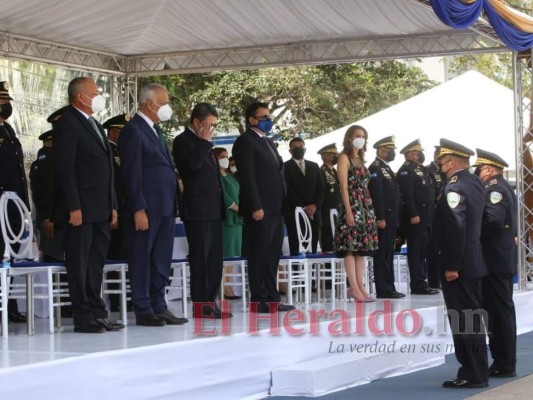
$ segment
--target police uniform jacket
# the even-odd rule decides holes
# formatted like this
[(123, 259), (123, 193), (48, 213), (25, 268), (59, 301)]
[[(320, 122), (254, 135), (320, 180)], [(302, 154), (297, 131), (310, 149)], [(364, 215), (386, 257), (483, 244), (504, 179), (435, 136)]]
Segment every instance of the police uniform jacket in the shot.
[[(11, 191), (16, 193), (24, 202), (29, 209), (27, 181), (24, 169), (24, 158), (21, 144), (15, 134), (14, 130), (8, 123), (4, 121), (3, 128), (0, 124), (0, 194), (6, 191)], [(18, 212), (15, 209), (9, 211)]]
[(483, 257), (480, 239), (485, 191), (482, 181), (476, 176), (470, 173), (467, 169), (463, 169), (453, 175), (444, 189), (436, 210), (434, 230), (438, 257), (439, 269), (442, 275), (447, 270), (459, 271), (459, 278), (472, 279), (484, 276), (488, 273)]
[(440, 171), (440, 167), (433, 162), (427, 166), (426, 165), (426, 170), (431, 184), (433, 188), (435, 200), (435, 205), (437, 204), (441, 193), (447, 181), (446, 174)]
[(30, 185), (32, 193), (32, 198), (40, 220), (49, 219), (53, 219), (54, 179), (54, 151), (52, 147), (43, 147), (38, 151), (36, 160), (31, 164), (29, 178), (30, 176)]
[(408, 220), (419, 215), (421, 223), (431, 224), (433, 216), (434, 206), (434, 195), (432, 187), (428, 179), (426, 171), (424, 166), (414, 162), (406, 160), (398, 172), (397, 177), (401, 191), (403, 206), (403, 218)]
[(490, 273), (513, 274), (517, 274), (517, 248), (515, 240), (517, 233), (517, 199), (511, 187), (502, 175), (498, 175), (488, 181), (485, 188), (485, 203), (482, 226), (481, 239), (483, 254)]
[(321, 165), (320, 169), (325, 187), (324, 200), (322, 204), (322, 209), (327, 210), (329, 219), (329, 209), (338, 209), (340, 202), (340, 193), (338, 177), (337, 173), (335, 168), (329, 168), (325, 165)]
[(117, 144), (111, 141), (109, 141), (110, 146), (112, 151), (114, 172), (114, 185), (116, 193), (119, 211), (123, 209), (126, 201), (126, 193), (125, 189), (122, 175), (121, 170), (121, 163), (120, 156)]
[(369, 166), (370, 178), (368, 186), (372, 199), (372, 204), (374, 205), (377, 221), (385, 220), (388, 225), (396, 227), (399, 225), (401, 212), (401, 194), (399, 185), (396, 176), (388, 164), (379, 158), (378, 158)]

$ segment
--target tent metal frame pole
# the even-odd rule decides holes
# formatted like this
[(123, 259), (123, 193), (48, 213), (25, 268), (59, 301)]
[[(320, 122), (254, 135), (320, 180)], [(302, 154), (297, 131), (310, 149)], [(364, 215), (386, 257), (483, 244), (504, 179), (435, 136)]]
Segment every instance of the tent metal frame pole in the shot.
[(137, 109), (138, 78), (134, 76), (111, 76), (111, 107), (112, 115), (117, 115), (123, 113), (129, 113), (131, 116)]
[(533, 151), (533, 142), (526, 143), (524, 139), (530, 131), (530, 127), (526, 126), (523, 115), (531, 115), (531, 101), (533, 93), (532, 82), (533, 82), (532, 51), (522, 53), (513, 52), (514, 103), (516, 159), (516, 188), (517, 192), (518, 244), (518, 262), (519, 290), (526, 290), (528, 278), (533, 276), (533, 271), (527, 259), (533, 255), (532, 244), (529, 239), (533, 224), (527, 220), (533, 221), (533, 210), (528, 207), (525, 200), (525, 193), (533, 190), (533, 170), (527, 169), (524, 163), (524, 154)]

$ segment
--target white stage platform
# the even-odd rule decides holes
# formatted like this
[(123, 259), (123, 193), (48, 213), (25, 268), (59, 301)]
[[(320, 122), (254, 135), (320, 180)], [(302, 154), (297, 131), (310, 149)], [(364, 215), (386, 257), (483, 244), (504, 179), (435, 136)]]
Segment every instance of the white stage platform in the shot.
[[(279, 330), (271, 329), (268, 321), (263, 320), (258, 323), (259, 332), (253, 333), (254, 314), (242, 313), (239, 301), (231, 304), (234, 319), (215, 322), (200, 320), (201, 326), (192, 319), (185, 326), (136, 327), (130, 314), (130, 325), (124, 331), (99, 334), (75, 334), (70, 320), (64, 320), (61, 332), (48, 334), (46, 320), (36, 320), (36, 336), (27, 336), (25, 325), (10, 325), (9, 338), (0, 341), (0, 398), (21, 400), (38, 398), (79, 400), (99, 398), (140, 399), (249, 399), (266, 397), (269, 393), (317, 395), (374, 380), (403, 374), (442, 363), (446, 345), (451, 343), (451, 338), (445, 317), (441, 295), (435, 296), (408, 296), (405, 300), (381, 301), (357, 306), (353, 303), (315, 304), (307, 308), (300, 308), (302, 314), (279, 314)], [(519, 334), (533, 330), (533, 291), (515, 294)], [(178, 313), (181, 302), (170, 302), (170, 308)], [(322, 312), (328, 316), (317, 323), (311, 322)], [(383, 325), (385, 315), (392, 322), (390, 329)], [(416, 325), (420, 333), (409, 335)], [(206, 333), (215, 328), (218, 334)]]

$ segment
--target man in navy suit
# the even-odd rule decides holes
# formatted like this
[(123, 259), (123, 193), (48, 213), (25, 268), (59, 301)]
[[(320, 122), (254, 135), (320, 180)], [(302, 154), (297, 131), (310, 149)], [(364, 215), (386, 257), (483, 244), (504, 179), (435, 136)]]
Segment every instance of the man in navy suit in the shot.
[(99, 93), (98, 87), (92, 79), (85, 77), (74, 78), (69, 84), (68, 91), (70, 107), (66, 109), (62, 117), (54, 127), (55, 150), (54, 154), (57, 195), (54, 205), (55, 220), (63, 231), (65, 251), (65, 263), (74, 320), (74, 331), (85, 333), (97, 333), (122, 329), (124, 325), (109, 321), (105, 305), (100, 295), (105, 261), (110, 238), (110, 223), (113, 227), (117, 221), (117, 205), (114, 184), (112, 153), (101, 125), (90, 116), (105, 109), (105, 100)]
[(218, 319), (232, 317), (231, 313), (221, 311), (215, 302), (221, 284), (223, 263), (222, 219), (224, 215), (224, 209), (218, 161), (212, 150), (213, 145), (211, 141), (218, 118), (218, 113), (213, 105), (206, 103), (199, 103), (191, 110), (190, 125), (179, 135), (174, 140), (172, 153), (184, 186), (180, 214), (183, 220), (189, 248), (189, 259), (191, 274), (191, 298), (193, 302), (193, 314), (195, 318), (213, 318)]
[(139, 97), (139, 111), (123, 129), (120, 135), (118, 144), (121, 162), (121, 170), (127, 199), (124, 209), (124, 216), (127, 220), (128, 230), (128, 259), (133, 307), (136, 315), (136, 324), (143, 326), (163, 326), (167, 324), (178, 325), (186, 323), (188, 319), (176, 317), (168, 310), (165, 298), (165, 289), (170, 273), (173, 248), (175, 216), (175, 203), (177, 187), (177, 176), (168, 147), (158, 123), (170, 119), (172, 111), (169, 105), (169, 97), (166, 87), (156, 84), (149, 84), (142, 88)]
[(239, 213), (244, 219), (244, 230), (246, 237), (245, 252), (248, 258), (248, 273), (252, 305), (251, 310), (260, 313), (271, 313), (292, 310), (295, 306), (280, 304), (280, 295), (276, 287), (277, 271), (283, 243), (283, 221), (284, 201), (286, 193), (282, 159), (279, 155), (275, 146), (266, 136), (271, 130), (273, 125), (267, 104), (258, 102), (248, 106), (245, 115), (248, 128), (235, 142), (232, 152), (235, 158), (240, 177), (240, 196)]
[(288, 234), (290, 251), (291, 255), (297, 255), (300, 253), (298, 235), (295, 214), (296, 207), (302, 207), (304, 211), (310, 220), (312, 233), (311, 248), (311, 252), (316, 254), (320, 227), (322, 223), (322, 217), (320, 209), (324, 200), (325, 192), (324, 182), (318, 164), (304, 159), (305, 151), (305, 144), (302, 138), (296, 137), (289, 142), (289, 146), (292, 158), (284, 163), (284, 173), (287, 189), (287, 210), (285, 220)]

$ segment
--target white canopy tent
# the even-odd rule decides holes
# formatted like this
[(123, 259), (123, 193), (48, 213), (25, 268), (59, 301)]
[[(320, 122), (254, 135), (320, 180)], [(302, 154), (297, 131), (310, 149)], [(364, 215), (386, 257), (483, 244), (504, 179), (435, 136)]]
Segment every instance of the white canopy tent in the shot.
[(470, 71), (464, 74), (427, 91), (377, 113), (314, 139), (306, 141), (306, 158), (319, 162), (321, 157), (316, 152), (326, 144), (335, 143), (340, 152), (344, 135), (348, 127), (355, 124), (363, 126), (369, 133), (366, 161), (371, 162), (374, 158), (375, 152), (372, 146), (377, 140), (390, 135), (396, 135), (397, 158), (391, 165), (393, 170), (397, 170), (405, 160), (398, 152), (406, 145), (419, 137), (429, 161), (433, 157), (434, 145), (439, 145), (439, 139), (443, 137), (458, 142), (472, 149), (479, 148), (499, 153), (514, 170), (516, 149), (512, 139), (515, 131), (513, 106), (514, 98), (513, 91), (475, 71)]

